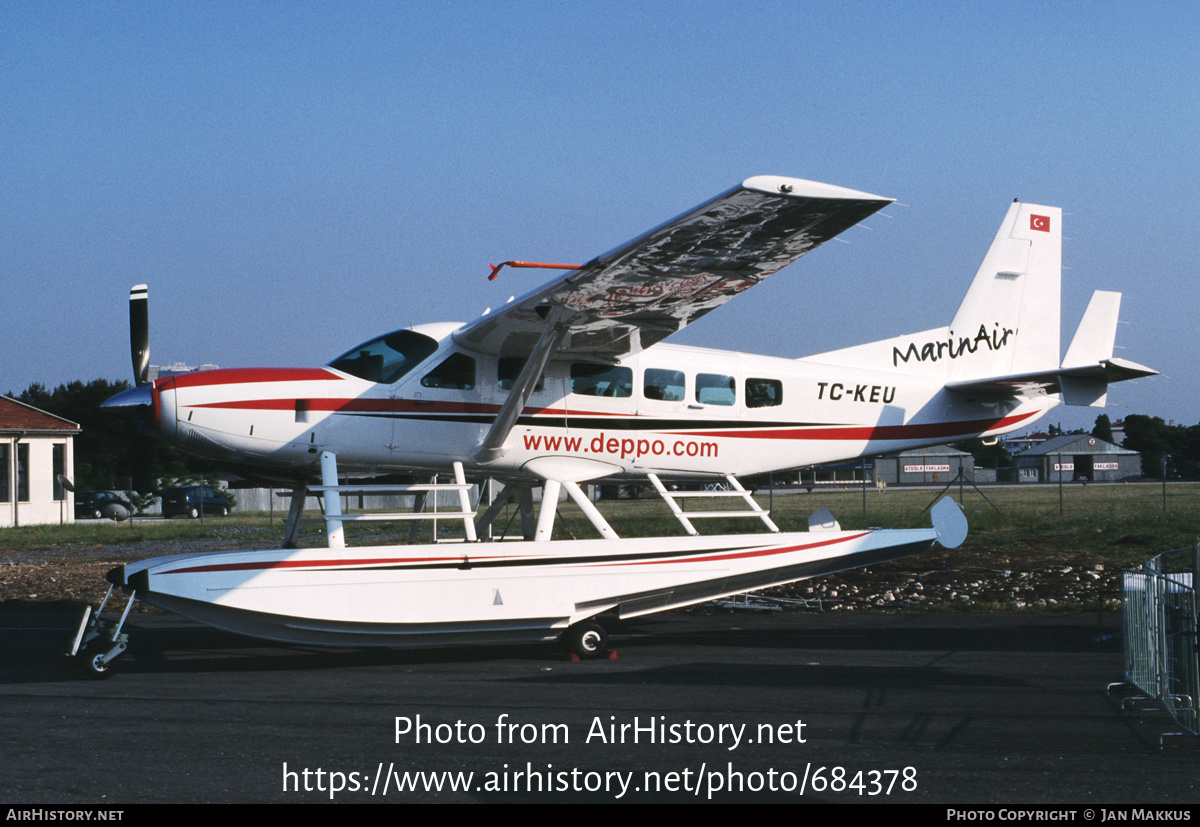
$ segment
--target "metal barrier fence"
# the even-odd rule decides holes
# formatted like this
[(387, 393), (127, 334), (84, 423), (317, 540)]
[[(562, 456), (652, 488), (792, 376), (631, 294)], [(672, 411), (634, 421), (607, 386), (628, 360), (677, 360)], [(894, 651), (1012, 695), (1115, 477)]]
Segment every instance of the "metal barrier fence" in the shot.
[(1200, 735), (1200, 639), (1198, 631), (1196, 583), (1200, 582), (1200, 545), (1193, 549), (1183, 549), (1165, 552), (1147, 561), (1143, 571), (1124, 571), (1122, 594), (1126, 681), (1142, 692), (1145, 697), (1160, 702), (1179, 726), (1194, 735)]

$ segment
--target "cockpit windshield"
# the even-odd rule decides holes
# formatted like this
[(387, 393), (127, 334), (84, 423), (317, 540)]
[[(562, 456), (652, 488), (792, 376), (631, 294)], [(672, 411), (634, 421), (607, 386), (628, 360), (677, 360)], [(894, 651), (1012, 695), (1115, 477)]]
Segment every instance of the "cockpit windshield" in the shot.
[(433, 338), (411, 330), (400, 330), (367, 342), (356, 347), (329, 363), (329, 367), (372, 382), (391, 385), (437, 350), (438, 344)]

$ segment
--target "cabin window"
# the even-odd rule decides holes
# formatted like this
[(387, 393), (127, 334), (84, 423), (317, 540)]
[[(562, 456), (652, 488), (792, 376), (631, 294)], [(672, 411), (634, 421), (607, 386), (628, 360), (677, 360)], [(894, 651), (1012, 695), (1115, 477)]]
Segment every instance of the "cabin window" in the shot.
[[(498, 360), (497, 377), (499, 388), (503, 390), (512, 390), (527, 360), (522, 357), (503, 357)], [(544, 390), (545, 378), (544, 373), (539, 376), (535, 386), (535, 393)]]
[(745, 382), (745, 403), (747, 408), (774, 407), (782, 404), (782, 381), (770, 379), (749, 378)]
[(411, 330), (400, 330), (370, 341), (356, 347), (329, 363), (329, 367), (371, 382), (393, 384), (436, 351), (438, 343), (430, 337)]
[(643, 395), (645, 399), (674, 402), (683, 401), (686, 393), (684, 372), (662, 369), (646, 369), (644, 376)]
[(732, 376), (702, 373), (697, 375), (695, 397), (697, 402), (703, 404), (731, 406), (735, 403), (735, 384)]
[(461, 353), (454, 353), (427, 374), (421, 380), (421, 385), (428, 388), (435, 388), (459, 390), (471, 390), (475, 389), (476, 373), (476, 363), (474, 358)]
[(8, 502), (10, 499), (10, 469), (9, 448), (9, 444), (0, 444), (0, 502)]
[(571, 364), (571, 392), (578, 395), (606, 397), (632, 397), (633, 373), (628, 367), (583, 363)]

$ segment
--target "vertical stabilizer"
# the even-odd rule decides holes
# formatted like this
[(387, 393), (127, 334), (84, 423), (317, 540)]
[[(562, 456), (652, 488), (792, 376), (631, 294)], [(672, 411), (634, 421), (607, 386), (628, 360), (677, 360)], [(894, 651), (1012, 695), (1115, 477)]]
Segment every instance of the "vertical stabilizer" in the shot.
[(950, 367), (951, 377), (960, 380), (1053, 370), (1059, 367), (1060, 343), (1061, 209), (1018, 202), (1012, 204), (950, 327), (950, 341), (968, 343), (969, 357), (954, 359)]

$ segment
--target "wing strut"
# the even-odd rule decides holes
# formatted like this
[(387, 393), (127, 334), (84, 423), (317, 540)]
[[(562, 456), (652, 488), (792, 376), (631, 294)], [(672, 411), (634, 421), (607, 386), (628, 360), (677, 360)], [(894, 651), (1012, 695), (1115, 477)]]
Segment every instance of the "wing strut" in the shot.
[(472, 454), (472, 459), (479, 464), (488, 464), (501, 458), (505, 452), (503, 445), (508, 435), (532, 394), (551, 354), (560, 348), (570, 331), (570, 326), (557, 323), (548, 323), (524, 366), (490, 430)]

